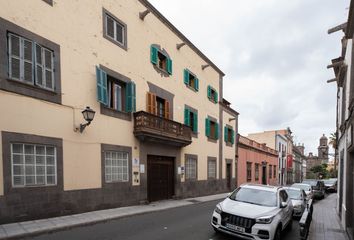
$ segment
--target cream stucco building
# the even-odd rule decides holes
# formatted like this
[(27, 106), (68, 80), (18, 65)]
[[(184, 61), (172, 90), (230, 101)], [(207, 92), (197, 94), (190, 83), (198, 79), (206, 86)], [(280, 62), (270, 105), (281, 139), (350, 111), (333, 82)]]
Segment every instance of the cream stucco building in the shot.
[[(146, 0), (59, 1), (53, 0), (10, 1), (0, 0), (0, 58), (0, 182), (0, 222), (6, 222), (52, 216), (141, 203), (163, 199), (203, 195), (227, 191), (235, 186), (235, 163), (237, 120), (238, 114), (223, 97), (223, 72), (210, 60)], [(96, 112), (93, 121), (80, 134), (79, 125), (85, 123), (81, 112), (88, 106)]]

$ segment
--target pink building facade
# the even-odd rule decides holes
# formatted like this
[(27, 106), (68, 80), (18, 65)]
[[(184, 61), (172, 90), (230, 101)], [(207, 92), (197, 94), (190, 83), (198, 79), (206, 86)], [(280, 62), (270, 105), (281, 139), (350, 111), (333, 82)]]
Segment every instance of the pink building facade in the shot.
[(238, 154), (237, 185), (239, 186), (245, 183), (253, 183), (262, 184), (277, 185), (278, 179), (278, 153), (277, 151), (257, 142), (240, 135), (239, 134), (238, 149)]

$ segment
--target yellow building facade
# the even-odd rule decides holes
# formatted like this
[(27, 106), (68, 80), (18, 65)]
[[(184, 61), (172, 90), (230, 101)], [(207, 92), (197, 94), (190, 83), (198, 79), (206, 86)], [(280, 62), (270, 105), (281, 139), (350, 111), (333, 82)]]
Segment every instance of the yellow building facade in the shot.
[[(199, 50), (146, 0), (60, 1), (39, 1), (1, 0), (0, 19), (0, 126), (0, 222), (8, 222), (144, 203), (164, 199), (197, 196), (227, 191), (235, 186), (235, 158), (237, 123), (238, 114), (223, 97), (223, 72)], [(85, 123), (82, 113), (88, 106), (96, 112), (91, 123), (80, 133), (80, 125)]]

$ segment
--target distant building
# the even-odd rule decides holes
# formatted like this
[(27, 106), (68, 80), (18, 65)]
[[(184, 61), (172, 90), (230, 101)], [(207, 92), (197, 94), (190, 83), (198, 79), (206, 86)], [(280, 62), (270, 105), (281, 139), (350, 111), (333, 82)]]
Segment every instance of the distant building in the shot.
[(315, 166), (320, 165), (324, 163), (328, 164), (329, 155), (328, 150), (329, 152), (328, 142), (328, 138), (323, 134), (319, 141), (318, 151), (318, 155), (313, 155), (313, 153), (311, 151), (307, 157), (307, 172), (306, 174), (307, 178), (312, 178), (313, 176), (311, 172), (311, 168)]
[(252, 133), (248, 135), (248, 138), (261, 143), (265, 143), (269, 147), (275, 149), (278, 153), (278, 184), (282, 185), (286, 185), (288, 179), (289, 167), (291, 167), (292, 161), (292, 140), (291, 133), (290, 129), (285, 129), (281, 130), (277, 130), (267, 131), (256, 133)]
[(238, 184), (249, 183), (254, 183), (276, 185), (278, 184), (277, 176), (278, 162), (278, 152), (275, 150), (266, 146), (266, 144), (262, 144), (240, 135), (238, 137), (238, 163), (237, 176)]
[(304, 150), (305, 148), (303, 144), (302, 145), (294, 146), (293, 149), (293, 182), (302, 182), (303, 178), (304, 178), (303, 173), (304, 170), (303, 165), (304, 160), (306, 164), (306, 157), (304, 154)]

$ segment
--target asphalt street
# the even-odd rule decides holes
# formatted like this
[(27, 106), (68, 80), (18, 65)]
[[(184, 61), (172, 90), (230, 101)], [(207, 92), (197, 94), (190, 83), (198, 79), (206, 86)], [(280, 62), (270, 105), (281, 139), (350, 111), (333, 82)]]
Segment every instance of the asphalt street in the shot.
[[(47, 234), (25, 239), (42, 240), (69, 240), (73, 239), (78, 240), (154, 240), (229, 240), (236, 239), (225, 234), (215, 233), (210, 224), (210, 220), (212, 212), (216, 204), (220, 201), (212, 201), (210, 202), (200, 203), (172, 209), (117, 219), (93, 225), (80, 227), (69, 229), (63, 231)], [(291, 240), (299, 239), (299, 230), (298, 221), (294, 220), (292, 231), (288, 231), (284, 233), (282, 239)]]

